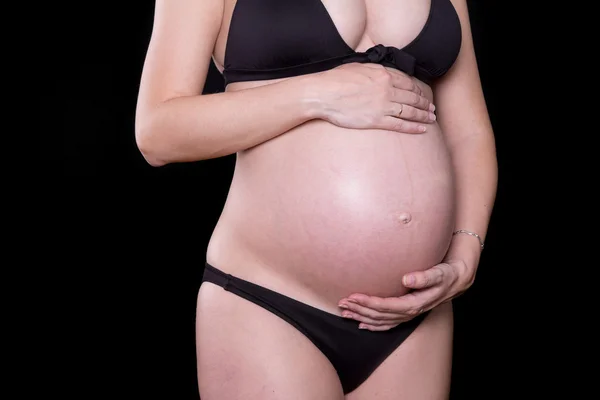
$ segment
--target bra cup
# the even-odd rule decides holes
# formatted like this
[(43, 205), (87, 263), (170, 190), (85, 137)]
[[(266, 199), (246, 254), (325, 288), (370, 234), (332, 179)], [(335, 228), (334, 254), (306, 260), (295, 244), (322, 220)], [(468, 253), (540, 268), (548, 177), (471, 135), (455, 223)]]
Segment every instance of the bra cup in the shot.
[[(450, 0), (431, 0), (431, 9), (426, 23), (419, 35), (408, 45), (401, 49), (379, 44), (363, 52), (355, 52), (343, 39), (321, 0), (237, 0), (233, 12), (226, 44), (223, 76), (227, 85), (232, 82), (276, 79), (323, 71), (348, 62), (378, 63), (398, 69), (423, 81), (429, 83), (445, 74), (455, 62), (461, 47), (462, 32), (459, 18)], [(377, 57), (382, 51), (384, 56)]]

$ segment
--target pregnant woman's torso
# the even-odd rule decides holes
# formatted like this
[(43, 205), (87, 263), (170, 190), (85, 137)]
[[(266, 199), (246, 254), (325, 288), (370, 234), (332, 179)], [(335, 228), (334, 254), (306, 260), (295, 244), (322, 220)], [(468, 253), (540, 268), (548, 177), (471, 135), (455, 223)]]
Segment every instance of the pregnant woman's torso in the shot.
[[(404, 273), (428, 268), (441, 261), (449, 244), (454, 221), (454, 188), (450, 156), (438, 123), (428, 125), (425, 134), (408, 134), (379, 130), (355, 130), (342, 128), (321, 120), (312, 120), (268, 141), (237, 154), (235, 171), (226, 203), (207, 249), (207, 261), (220, 269), (333, 312), (339, 299), (356, 292), (382, 296), (400, 295), (406, 292), (400, 281)], [(325, 9), (343, 41), (354, 50), (361, 52), (377, 44), (403, 48), (417, 37), (431, 18), (430, 2), (447, 0), (322, 0)], [(223, 69), (230, 22), (236, 0), (225, 0), (222, 28), (215, 47), (214, 60), (219, 69)], [(276, 80), (247, 80), (228, 84), (227, 92), (272, 83)], [(429, 99), (435, 103), (429, 86), (415, 79)]]

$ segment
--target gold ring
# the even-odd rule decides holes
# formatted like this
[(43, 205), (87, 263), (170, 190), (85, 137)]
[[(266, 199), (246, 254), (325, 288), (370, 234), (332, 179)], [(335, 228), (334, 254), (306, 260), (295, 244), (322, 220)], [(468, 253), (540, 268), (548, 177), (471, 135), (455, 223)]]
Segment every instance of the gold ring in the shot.
[(400, 110), (397, 115), (398, 118), (400, 118), (403, 111), (403, 106), (404, 105), (400, 104)]

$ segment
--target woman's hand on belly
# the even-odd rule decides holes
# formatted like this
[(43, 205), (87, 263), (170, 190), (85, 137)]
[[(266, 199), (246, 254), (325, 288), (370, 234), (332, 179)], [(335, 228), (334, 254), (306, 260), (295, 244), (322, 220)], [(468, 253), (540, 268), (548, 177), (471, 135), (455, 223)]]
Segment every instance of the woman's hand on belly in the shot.
[(359, 328), (374, 331), (381, 331), (388, 330), (456, 297), (469, 288), (473, 281), (473, 269), (469, 269), (461, 260), (452, 260), (437, 265), (424, 271), (413, 272), (403, 276), (403, 285), (414, 291), (402, 296), (384, 298), (359, 294), (353, 294), (341, 300), (338, 305), (343, 309), (342, 316), (360, 321)]
[(379, 129), (407, 133), (424, 133), (427, 129), (426, 125), (435, 122), (436, 118), (433, 105), (430, 97), (413, 78), (397, 70), (384, 67), (378, 64), (370, 64), (350, 63), (318, 74), (315, 80), (318, 94), (317, 118), (325, 120), (340, 127), (354, 129)]

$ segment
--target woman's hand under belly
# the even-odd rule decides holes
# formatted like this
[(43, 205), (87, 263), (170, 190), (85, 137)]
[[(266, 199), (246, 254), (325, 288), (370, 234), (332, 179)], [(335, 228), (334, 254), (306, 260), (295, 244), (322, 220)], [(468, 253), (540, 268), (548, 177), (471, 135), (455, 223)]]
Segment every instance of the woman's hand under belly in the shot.
[(406, 292), (401, 280), (404, 273), (431, 267), (441, 261), (449, 245), (454, 221), (454, 191), (450, 157), (438, 126), (433, 123), (425, 134), (414, 135), (378, 130), (354, 130), (344, 129), (319, 120), (314, 120), (238, 155), (235, 172), (227, 202), (220, 223), (226, 225), (229, 232), (265, 265), (283, 278), (292, 279), (322, 297), (335, 302), (354, 291), (378, 296), (400, 295)]

